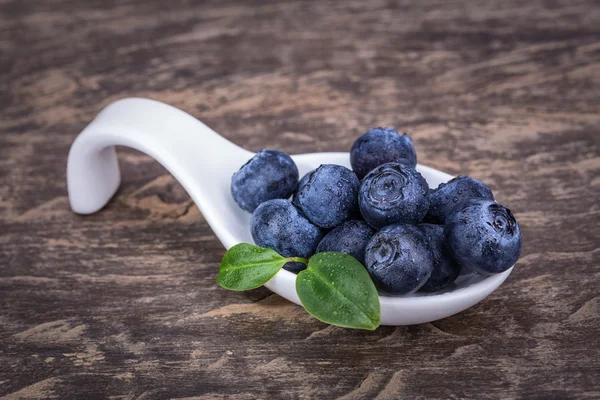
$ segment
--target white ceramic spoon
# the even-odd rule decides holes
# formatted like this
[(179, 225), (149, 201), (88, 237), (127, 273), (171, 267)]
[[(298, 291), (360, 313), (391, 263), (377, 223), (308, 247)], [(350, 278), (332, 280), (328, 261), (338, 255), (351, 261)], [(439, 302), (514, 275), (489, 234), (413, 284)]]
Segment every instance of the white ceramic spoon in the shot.
[[(227, 249), (240, 242), (253, 243), (249, 228), (251, 215), (238, 207), (230, 195), (230, 178), (254, 154), (230, 142), (193, 117), (174, 107), (150, 99), (130, 98), (117, 101), (106, 107), (77, 137), (70, 150), (67, 168), (67, 180), (70, 203), (73, 211), (84, 215), (98, 212), (115, 193), (120, 183), (120, 173), (114, 145), (119, 145), (133, 148), (151, 156), (164, 166), (183, 186), (195, 202), (216, 235)], [(401, 297), (380, 297), (382, 325), (408, 325), (428, 322), (447, 317), (462, 311), (481, 301), (501, 285), (513, 268), (494, 276), (462, 275), (451, 288), (435, 294), (418, 294)], [(312, 153), (292, 156), (298, 167), (301, 176), (325, 162), (349, 167), (349, 153)], [(301, 304), (295, 290), (295, 274), (282, 270), (264, 286), (296, 304)], [(417, 169), (433, 188), (453, 177), (447, 174), (418, 164)]]

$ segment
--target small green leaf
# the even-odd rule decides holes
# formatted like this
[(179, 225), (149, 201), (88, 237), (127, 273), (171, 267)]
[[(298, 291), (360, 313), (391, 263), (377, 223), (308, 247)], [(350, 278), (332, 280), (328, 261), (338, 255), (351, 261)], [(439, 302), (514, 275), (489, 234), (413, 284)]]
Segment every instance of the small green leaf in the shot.
[(253, 289), (261, 286), (270, 280), (282, 267), (289, 259), (281, 256), (272, 249), (264, 248), (246, 243), (240, 243), (230, 248), (225, 254), (219, 266), (219, 273), (216, 280), (219, 285), (227, 289), (239, 291)]
[(379, 326), (380, 320), (380, 305), (377, 291), (368, 273), (362, 264), (350, 255), (337, 252), (325, 252), (317, 254), (310, 258), (307, 269), (299, 273), (296, 282), (296, 291), (304, 307), (311, 315), (324, 322), (343, 327), (373, 330)]

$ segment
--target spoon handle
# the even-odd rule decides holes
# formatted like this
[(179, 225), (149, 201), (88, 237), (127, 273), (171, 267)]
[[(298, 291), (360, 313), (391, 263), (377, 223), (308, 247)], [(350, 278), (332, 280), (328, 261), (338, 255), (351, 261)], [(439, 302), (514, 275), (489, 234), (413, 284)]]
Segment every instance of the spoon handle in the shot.
[(120, 183), (121, 178), (115, 148), (118, 145), (130, 147), (149, 155), (162, 164), (183, 186), (205, 215), (211, 214), (212, 208), (219, 206), (216, 199), (211, 199), (210, 192), (217, 184), (222, 192), (222, 185), (229, 185), (231, 174), (253, 155), (227, 140), (195, 118), (176, 108), (157, 101), (139, 98), (127, 98), (115, 102), (106, 107), (78, 136), (70, 149), (67, 166), (67, 184), (70, 203), (73, 211), (82, 214), (89, 214), (99, 211), (115, 193)]

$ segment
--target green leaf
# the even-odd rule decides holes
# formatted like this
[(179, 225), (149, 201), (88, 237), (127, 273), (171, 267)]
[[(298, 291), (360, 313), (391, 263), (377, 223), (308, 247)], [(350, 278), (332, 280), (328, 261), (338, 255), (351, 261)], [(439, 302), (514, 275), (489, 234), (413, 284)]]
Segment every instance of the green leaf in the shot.
[(283, 266), (289, 259), (281, 256), (272, 249), (264, 248), (246, 243), (240, 243), (230, 248), (225, 254), (219, 266), (219, 273), (216, 280), (219, 285), (227, 289), (239, 291), (253, 289), (261, 286), (270, 280)]
[(362, 264), (350, 255), (337, 252), (325, 252), (317, 254), (310, 258), (307, 269), (299, 273), (296, 282), (296, 291), (304, 307), (311, 315), (324, 322), (343, 327), (373, 330), (379, 326), (380, 320), (380, 305), (377, 291), (368, 273)]

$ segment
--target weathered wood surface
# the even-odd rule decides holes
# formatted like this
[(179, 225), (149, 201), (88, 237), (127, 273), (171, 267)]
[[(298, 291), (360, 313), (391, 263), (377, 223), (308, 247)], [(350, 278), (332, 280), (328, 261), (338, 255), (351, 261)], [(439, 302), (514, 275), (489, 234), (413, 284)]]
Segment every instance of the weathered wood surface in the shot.
[[(367, 1), (311, 2), (210, 1), (195, 5), (188, 1), (42, 1), (0, 0), (0, 396), (6, 399), (36, 398), (191, 399), (314, 398), (600, 398), (600, 217), (600, 7), (596, 1)], [(420, 162), (456, 174), (470, 174), (490, 184), (499, 200), (516, 213), (524, 235), (523, 255), (509, 280), (485, 301), (463, 313), (436, 323), (363, 332), (326, 326), (266, 289), (240, 294), (219, 289), (214, 280), (223, 249), (181, 186), (159, 165), (143, 154), (126, 150), (119, 153), (125, 180), (117, 196), (101, 213), (83, 218), (69, 211), (65, 183), (65, 163), (71, 141), (105, 105), (129, 95), (161, 100), (191, 113), (233, 141), (254, 151), (266, 146), (290, 152), (347, 151), (355, 137), (373, 125), (396, 126), (414, 136)]]

